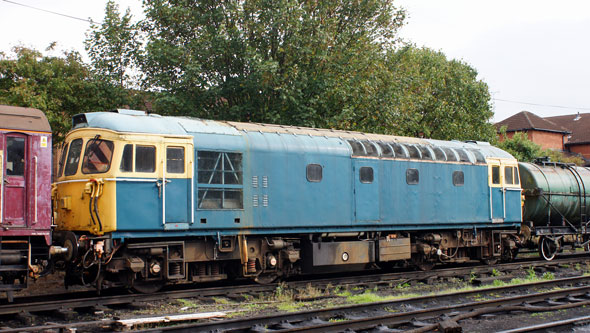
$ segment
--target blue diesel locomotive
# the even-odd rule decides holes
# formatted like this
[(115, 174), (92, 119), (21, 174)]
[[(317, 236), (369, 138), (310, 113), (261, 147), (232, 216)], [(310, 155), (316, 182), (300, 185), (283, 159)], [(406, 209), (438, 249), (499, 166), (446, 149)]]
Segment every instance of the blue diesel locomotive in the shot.
[(262, 124), (212, 121), (179, 117), (167, 117), (130, 110), (79, 114), (73, 118), (74, 129), (67, 135), (52, 193), (55, 225), (54, 243), (68, 249), (63, 259), (67, 269), (66, 283), (96, 283), (98, 287), (121, 284), (145, 292), (155, 291), (166, 283), (219, 280), (239, 276), (252, 278), (262, 282), (296, 274), (396, 266), (410, 264), (427, 270), (438, 262), (494, 261), (512, 258), (517, 250), (518, 234), (522, 219), (522, 200), (517, 161), (509, 154), (486, 143), (431, 140), (343, 131)]

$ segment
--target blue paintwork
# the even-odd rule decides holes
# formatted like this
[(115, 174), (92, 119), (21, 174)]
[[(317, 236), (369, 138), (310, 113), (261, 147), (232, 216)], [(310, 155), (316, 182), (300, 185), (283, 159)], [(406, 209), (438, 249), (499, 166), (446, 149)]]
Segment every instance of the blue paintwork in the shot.
[[(190, 135), (194, 138), (195, 168), (195, 222), (190, 224), (190, 180), (179, 181), (175, 179), (168, 185), (166, 210), (167, 220), (172, 223), (165, 228), (162, 224), (162, 206), (155, 183), (117, 182), (117, 232), (113, 233), (114, 237), (147, 237), (199, 235), (230, 235), (240, 233), (262, 234), (397, 230), (417, 230), (471, 228), (514, 228), (520, 224), (520, 193), (515, 191), (506, 193), (506, 217), (503, 223), (491, 223), (487, 165), (471, 163), (445, 163), (429, 161), (351, 157), (352, 151), (346, 140), (336, 137), (313, 136), (237, 130), (226, 123), (181, 118), (125, 115), (113, 113), (101, 113), (88, 117), (88, 126), (131, 132)], [(225, 185), (243, 189), (244, 208), (229, 210), (196, 209), (199, 186), (196, 182), (197, 155), (199, 150), (231, 152), (241, 152), (243, 156), (243, 185)], [(487, 144), (423, 140), (438, 146), (477, 149), (486, 157), (511, 157), (508, 153)], [(323, 165), (323, 180), (317, 183), (306, 181), (306, 166), (311, 163)], [(358, 173), (361, 166), (371, 166), (374, 170), (374, 182), (370, 184), (360, 183)], [(409, 167), (419, 170), (420, 182), (416, 185), (407, 185), (405, 172)], [(452, 184), (453, 171), (463, 171), (465, 184), (459, 187)], [(258, 186), (254, 187), (251, 180), (254, 176), (258, 178)], [(269, 186), (264, 187), (261, 180), (266, 175)], [(254, 197), (258, 196), (258, 206), (254, 205)], [(263, 206), (263, 198), (267, 198), (268, 206)]]

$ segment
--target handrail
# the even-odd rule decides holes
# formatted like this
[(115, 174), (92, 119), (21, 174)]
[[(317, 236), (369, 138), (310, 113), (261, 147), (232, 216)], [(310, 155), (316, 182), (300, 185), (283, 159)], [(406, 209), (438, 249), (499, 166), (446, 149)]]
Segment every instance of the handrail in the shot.
[(35, 198), (34, 211), (34, 217), (33, 224), (36, 224), (38, 220), (38, 169), (38, 158), (39, 157), (35, 156), (33, 157), (34, 163), (34, 194)]

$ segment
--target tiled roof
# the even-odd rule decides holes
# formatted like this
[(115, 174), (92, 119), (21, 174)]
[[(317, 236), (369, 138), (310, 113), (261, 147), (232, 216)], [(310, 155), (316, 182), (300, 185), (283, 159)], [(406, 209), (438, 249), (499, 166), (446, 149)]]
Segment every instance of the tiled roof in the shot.
[(568, 139), (567, 144), (586, 143), (590, 143), (590, 113), (579, 113), (577, 114), (549, 117), (543, 118), (549, 121), (567, 129), (567, 130), (571, 132), (571, 136)]
[(552, 118), (542, 118), (530, 112), (526, 111), (522, 111), (495, 124), (498, 130), (505, 125), (507, 128), (507, 132), (528, 130), (535, 129), (533, 130), (556, 132), (566, 133), (570, 132), (567, 128), (556, 123), (550, 120)]

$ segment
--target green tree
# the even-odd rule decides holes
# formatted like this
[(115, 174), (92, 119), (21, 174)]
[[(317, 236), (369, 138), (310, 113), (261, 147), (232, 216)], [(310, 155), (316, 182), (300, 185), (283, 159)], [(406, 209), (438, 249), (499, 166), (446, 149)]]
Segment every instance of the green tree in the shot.
[(453, 139), (464, 140), (473, 139), (487, 141), (494, 141), (496, 134), (495, 127), (489, 122), (493, 114), (490, 103), (490, 96), (487, 84), (477, 78), (477, 71), (466, 63), (456, 60), (448, 60), (444, 54), (427, 48), (417, 48), (409, 46), (390, 53), (388, 57), (388, 69), (391, 75), (392, 99), (389, 105), (389, 120), (396, 125), (391, 127), (397, 134), (404, 135), (449, 140)]
[(102, 110), (107, 110), (126, 105), (140, 106), (143, 100), (143, 95), (132, 92), (122, 92), (119, 88), (95, 79), (87, 65), (83, 63), (78, 52), (66, 52), (62, 57), (44, 56), (38, 51), (22, 47), (15, 47), (12, 54), (0, 53), (0, 104), (38, 108), (46, 113), (54, 134), (54, 142), (60, 142), (71, 126), (71, 117), (78, 113)]
[(142, 60), (142, 69), (147, 78), (146, 83), (151, 89), (163, 92), (156, 100), (155, 109), (164, 113), (190, 115), (215, 119), (224, 119), (380, 131), (387, 127), (382, 123), (387, 94), (383, 87), (388, 85), (385, 56), (396, 44), (396, 32), (404, 21), (405, 13), (394, 6), (392, 0), (341, 1), (259, 0), (212, 0), (198, 1), (176, 0), (145, 0), (144, 4), (146, 17), (143, 27), (148, 37), (145, 55)]
[(134, 62), (141, 47), (139, 31), (137, 29), (136, 25), (132, 23), (132, 16), (128, 8), (123, 16), (120, 16), (119, 7), (113, 0), (109, 0), (106, 4), (104, 22), (100, 24), (92, 24), (90, 29), (86, 34), (85, 47), (91, 60), (92, 67), (94, 72), (100, 79), (122, 88), (136, 85), (130, 73), (134, 73)]
[(538, 157), (544, 156), (541, 146), (529, 140), (527, 134), (523, 132), (516, 132), (511, 138), (507, 138), (505, 128), (500, 130), (500, 134), (504, 139), (503, 141), (499, 142), (496, 146), (508, 152), (520, 162), (530, 162), (534, 161)]

